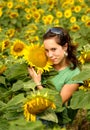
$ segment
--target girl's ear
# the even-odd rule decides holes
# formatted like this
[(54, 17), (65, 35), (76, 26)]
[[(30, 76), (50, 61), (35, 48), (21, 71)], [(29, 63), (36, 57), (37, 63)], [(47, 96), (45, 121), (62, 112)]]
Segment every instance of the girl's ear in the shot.
[(63, 45), (63, 49), (66, 51), (67, 51), (68, 45), (68, 43), (65, 43), (65, 45)]

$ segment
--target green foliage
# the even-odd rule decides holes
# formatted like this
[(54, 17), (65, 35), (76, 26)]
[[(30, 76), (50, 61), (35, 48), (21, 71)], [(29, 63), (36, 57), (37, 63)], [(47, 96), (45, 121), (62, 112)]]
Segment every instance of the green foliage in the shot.
[(70, 103), (70, 106), (69, 107), (73, 109), (85, 109), (90, 110), (90, 91), (85, 91), (87, 92), (80, 90), (74, 93)]

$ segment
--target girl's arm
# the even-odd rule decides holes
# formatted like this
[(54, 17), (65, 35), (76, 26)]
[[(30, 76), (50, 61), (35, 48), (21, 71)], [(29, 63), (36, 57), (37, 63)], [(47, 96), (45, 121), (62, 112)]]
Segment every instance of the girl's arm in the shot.
[(64, 103), (69, 100), (73, 93), (78, 89), (79, 85), (80, 84), (68, 84), (64, 85), (60, 93), (60, 94), (62, 98), (62, 102)]

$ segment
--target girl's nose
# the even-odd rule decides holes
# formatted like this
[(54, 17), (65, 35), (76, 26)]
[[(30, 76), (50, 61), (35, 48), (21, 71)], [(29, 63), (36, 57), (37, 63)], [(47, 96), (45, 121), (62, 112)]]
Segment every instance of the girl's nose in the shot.
[(48, 53), (48, 57), (50, 58), (54, 55), (53, 54), (50, 50)]

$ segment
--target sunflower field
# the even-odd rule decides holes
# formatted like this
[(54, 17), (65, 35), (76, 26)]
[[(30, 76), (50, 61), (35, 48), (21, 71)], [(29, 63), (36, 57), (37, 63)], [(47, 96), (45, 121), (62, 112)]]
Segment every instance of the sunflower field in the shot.
[[(81, 62), (82, 70), (80, 74), (73, 78), (73, 80), (78, 79), (83, 80), (84, 84), (83, 86), (80, 86), (78, 91), (74, 93), (67, 108), (69, 109), (70, 115), (70, 119), (66, 119), (65, 123), (70, 121), (73, 117), (72, 118), (71, 110), (79, 110), (80, 112), (85, 111), (85, 119), (89, 124), (88, 129), (81, 129), (82, 116), (80, 119), (80, 114), (78, 118), (79, 130), (89, 130), (90, 128), (90, 0), (0, 0), (0, 130), (46, 130), (44, 129), (51, 130), (78, 130), (74, 128), (60, 128), (57, 124), (58, 120), (55, 112), (63, 112), (64, 110), (61, 99), (56, 90), (52, 89), (53, 88), (51, 83), (47, 83), (48, 88), (38, 91), (37, 92), (35, 88), (35, 84), (32, 80), (28, 74), (28, 65), (34, 66), (37, 71), (40, 70), (43, 72), (45, 71), (45, 75), (47, 79), (53, 76), (57, 73), (52, 69), (51, 64), (44, 54), (44, 49), (42, 43), (42, 37), (46, 30), (51, 27), (56, 26), (60, 26), (66, 28), (69, 32), (73, 40), (73, 44), (75, 44), (78, 46), (77, 55), (79, 61)], [(48, 125), (46, 129), (45, 125), (40, 121), (44, 119), (47, 121), (53, 121), (53, 126)]]

